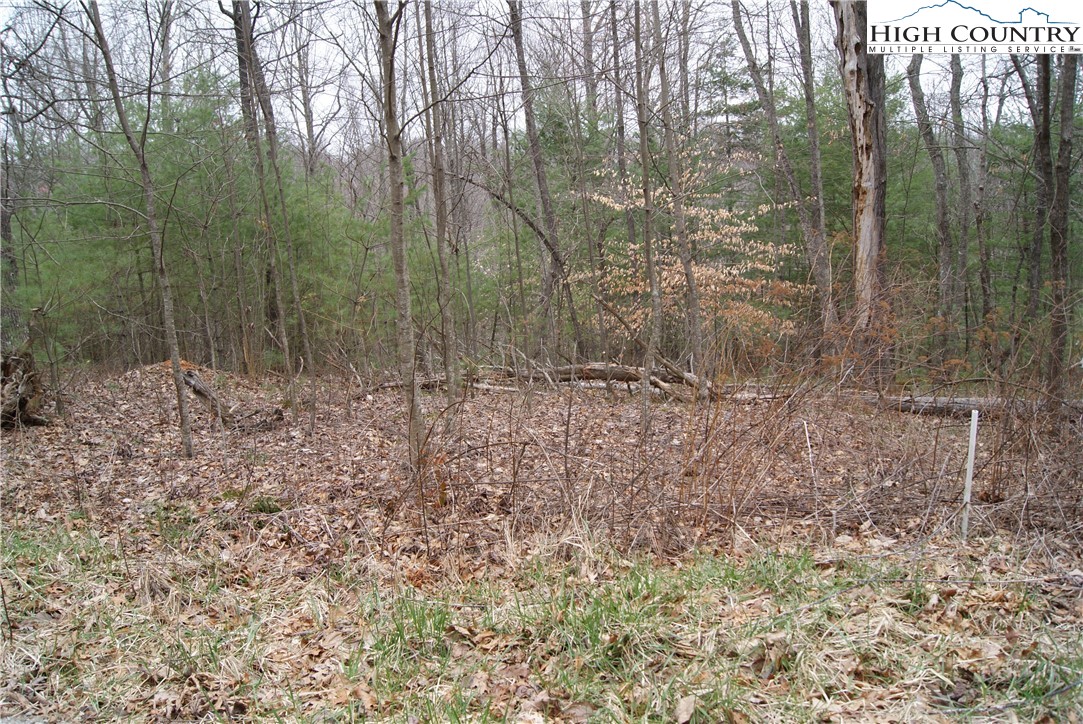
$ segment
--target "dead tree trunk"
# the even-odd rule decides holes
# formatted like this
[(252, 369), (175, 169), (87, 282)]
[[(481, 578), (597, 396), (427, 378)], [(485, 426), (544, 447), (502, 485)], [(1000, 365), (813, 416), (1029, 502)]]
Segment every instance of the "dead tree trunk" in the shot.
[(840, 52), (842, 80), (846, 96), (853, 151), (853, 180), (852, 184), (853, 234), (855, 243), (854, 278), (855, 296), (853, 327), (866, 368), (876, 383), (882, 386), (886, 383), (888, 356), (885, 341), (877, 332), (879, 317), (885, 315), (883, 288), (884, 235), (886, 223), (886, 150), (885, 73), (883, 56), (868, 55), (866, 37), (867, 8), (864, 3), (832, 0), (831, 4), (837, 25), (837, 46)]
[(33, 356), (29, 352), (5, 354), (0, 365), (0, 422), (5, 427), (20, 425), (44, 425), (49, 423), (47, 419), (36, 414), (40, 401), (42, 386), (39, 375), (35, 368)]

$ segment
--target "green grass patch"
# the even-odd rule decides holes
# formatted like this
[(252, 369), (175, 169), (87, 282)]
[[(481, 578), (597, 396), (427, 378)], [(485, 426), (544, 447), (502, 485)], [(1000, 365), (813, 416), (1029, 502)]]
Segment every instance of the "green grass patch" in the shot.
[(216, 529), (202, 529), (189, 508), (172, 504), (153, 511), (154, 538), (140, 542), (80, 521), (4, 526), (2, 561), (6, 605), (2, 673), (10, 688), (0, 713), (143, 720), (247, 717), (304, 721), (376, 719), (435, 721), (813, 721), (825, 718), (924, 721), (1070, 720), (1081, 715), (1079, 679), (1083, 661), (1079, 621), (1052, 619), (1057, 609), (1038, 586), (998, 581), (975, 560), (963, 583), (933, 579), (935, 561), (770, 550), (737, 557), (703, 554), (673, 564), (603, 552), (562, 559), (540, 551), (500, 578), (433, 584), (422, 590), (396, 581), (395, 568), (358, 555), (337, 561), (332, 575), (295, 575), (267, 550), (259, 530), (240, 543)]

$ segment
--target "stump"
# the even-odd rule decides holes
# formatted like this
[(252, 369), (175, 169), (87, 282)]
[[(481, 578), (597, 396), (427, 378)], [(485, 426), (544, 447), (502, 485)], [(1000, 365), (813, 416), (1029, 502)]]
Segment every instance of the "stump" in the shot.
[(39, 374), (35, 368), (33, 356), (30, 352), (4, 353), (0, 367), (0, 422), (5, 428), (20, 425), (47, 425), (49, 420), (36, 414), (40, 405), (43, 388)]

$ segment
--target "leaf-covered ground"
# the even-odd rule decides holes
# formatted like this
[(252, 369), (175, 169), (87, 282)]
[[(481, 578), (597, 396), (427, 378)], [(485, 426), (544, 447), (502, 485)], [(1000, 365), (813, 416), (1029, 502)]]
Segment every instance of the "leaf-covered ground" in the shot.
[(982, 421), (969, 544), (957, 536), (967, 430), (965, 421), (885, 412), (819, 389), (737, 396), (695, 406), (655, 402), (648, 440), (641, 438), (641, 403), (622, 388), (477, 390), (453, 406), (437, 393), (427, 398), (429, 451), (419, 477), (406, 476), (399, 394), (328, 380), (287, 388), (199, 370), (238, 415), (286, 407), (284, 422), (271, 430), (223, 431), (203, 407), (192, 405), (197, 457), (181, 458), (172, 385), (164, 366), (151, 366), (111, 377), (78, 379), (52, 427), (3, 432), (3, 629), (0, 633), (0, 714), (52, 719), (343, 719), (548, 721), (1079, 720), (1083, 715), (1083, 483), (1080, 479), (1080, 429), (1054, 420), (1003, 418)]

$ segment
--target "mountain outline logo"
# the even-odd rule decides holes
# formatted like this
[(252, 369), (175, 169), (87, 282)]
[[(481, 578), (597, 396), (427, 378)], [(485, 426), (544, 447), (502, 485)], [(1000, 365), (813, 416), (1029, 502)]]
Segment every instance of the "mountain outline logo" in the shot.
[(868, 0), (867, 37), (871, 52), (879, 54), (922, 53), (995, 54), (1067, 53), (1080, 54), (1079, 44), (1083, 36), (1083, 1), (1064, 5), (1057, 0)]
[[(945, 0), (940, 3), (921, 7), (905, 16), (888, 22), (894, 24), (909, 20), (922, 13), (942, 9), (960, 10), (976, 13), (989, 22), (1001, 25), (1070, 25), (1074, 23), (1052, 20), (1050, 14), (1029, 5), (1018, 10), (1018, 20), (1001, 20), (980, 9), (955, 0)], [(1043, 20), (1030, 21), (1025, 17), (1029, 13)]]

